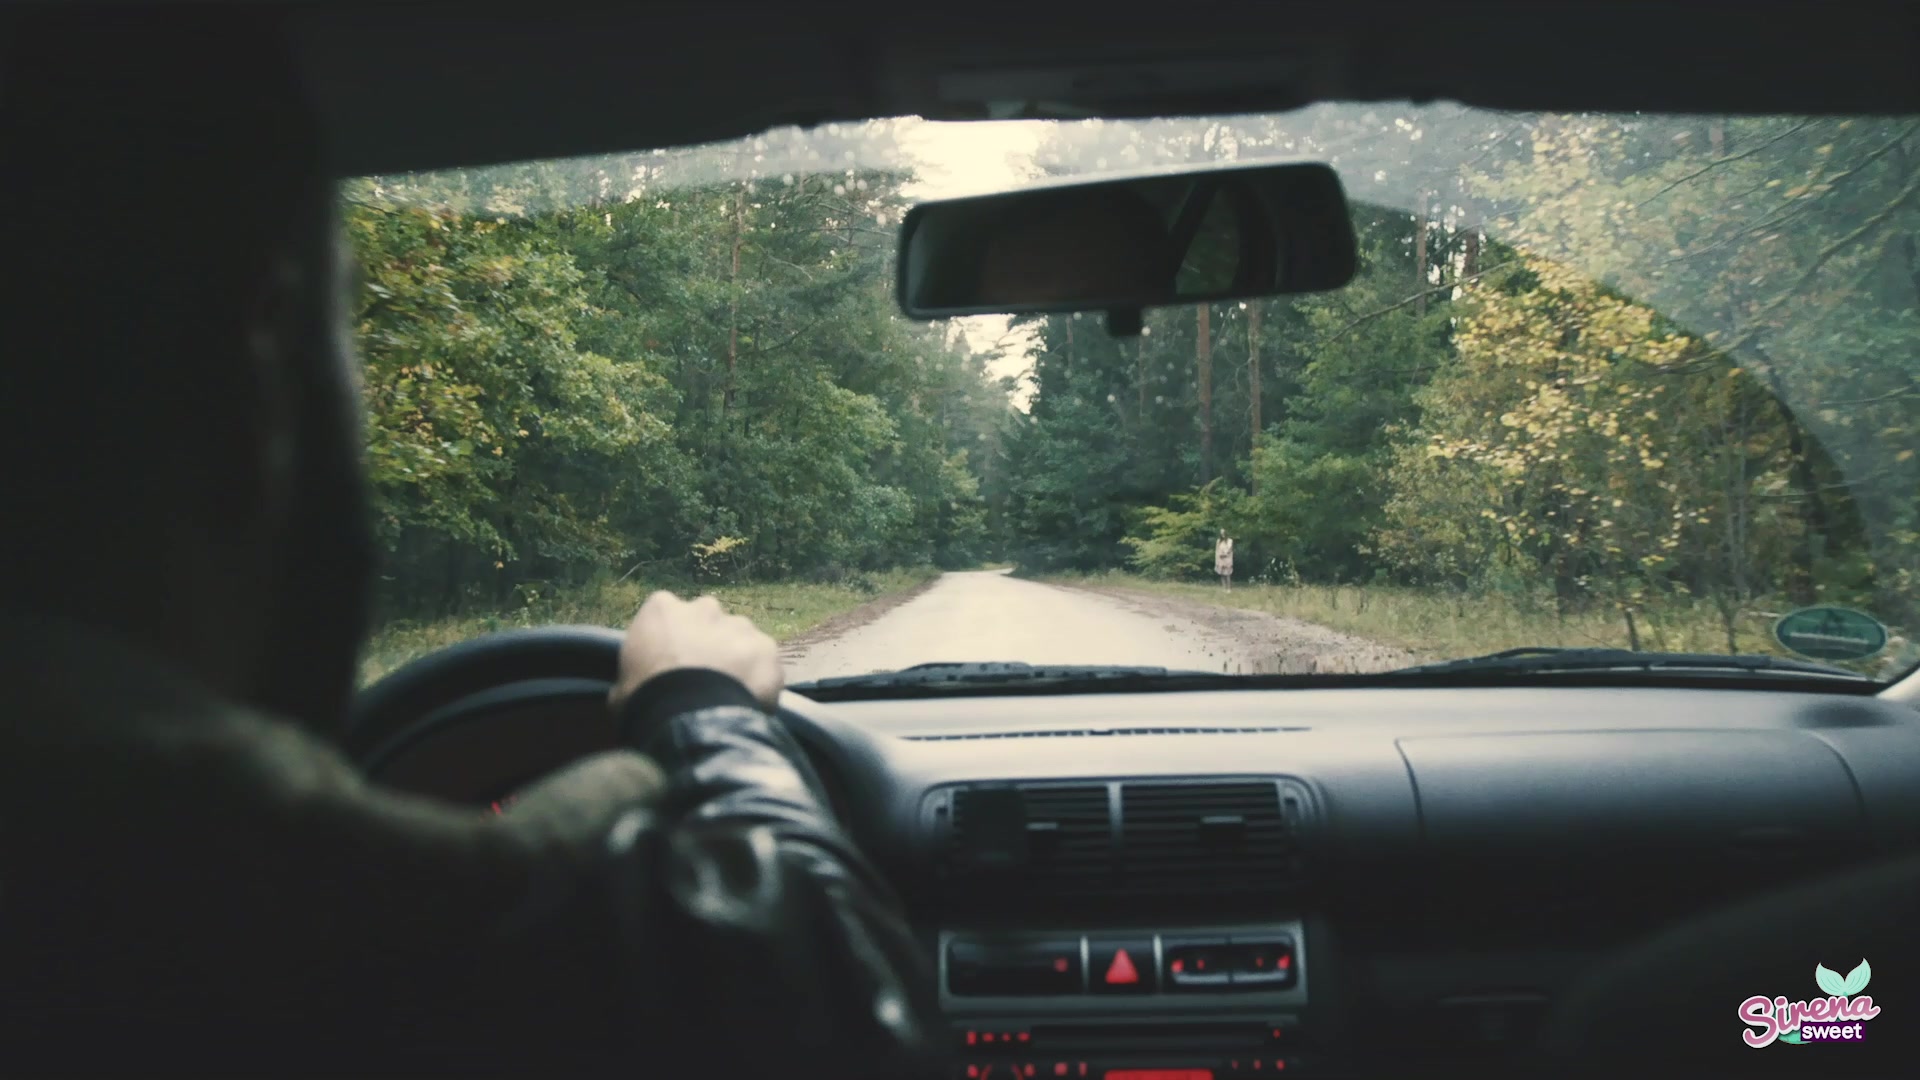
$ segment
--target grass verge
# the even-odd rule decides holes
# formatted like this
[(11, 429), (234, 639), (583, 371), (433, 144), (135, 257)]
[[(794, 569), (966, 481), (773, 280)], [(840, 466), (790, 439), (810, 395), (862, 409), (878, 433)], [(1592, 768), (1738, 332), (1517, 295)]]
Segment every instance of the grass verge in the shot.
[[(1500, 594), (1469, 595), (1386, 586), (1356, 586), (1237, 584), (1228, 592), (1213, 584), (1161, 581), (1113, 571), (1094, 575), (1052, 575), (1044, 580), (1128, 590), (1296, 618), (1411, 652), (1426, 661), (1471, 656), (1524, 646), (1630, 647), (1627, 625), (1621, 613), (1604, 607), (1560, 616), (1549, 598), (1520, 599)], [(1735, 614), (1735, 649), (1730, 651), (1726, 626), (1718, 610), (1706, 600), (1676, 601), (1634, 613), (1641, 651), (1791, 655), (1771, 638), (1772, 623), (1784, 606)], [(1878, 657), (1846, 667), (1885, 677), (1905, 670), (1920, 659), (1903, 639)]]
[(776, 582), (696, 587), (680, 583), (645, 583), (630, 581), (595, 585), (540, 598), (513, 611), (462, 615), (433, 620), (396, 620), (375, 632), (362, 656), (361, 683), (369, 683), (422, 654), (490, 632), (517, 628), (563, 624), (620, 626), (630, 619), (646, 596), (657, 589), (668, 588), (685, 595), (711, 591), (732, 612), (745, 615), (778, 641), (787, 641), (833, 618), (882, 597), (916, 588), (940, 573), (931, 567), (876, 571), (857, 583)]

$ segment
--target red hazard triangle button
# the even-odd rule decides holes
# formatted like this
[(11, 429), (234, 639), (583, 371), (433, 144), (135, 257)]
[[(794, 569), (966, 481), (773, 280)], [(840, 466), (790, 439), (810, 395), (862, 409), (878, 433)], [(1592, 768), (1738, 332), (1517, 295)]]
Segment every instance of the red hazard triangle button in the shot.
[(1102, 941), (1089, 940), (1089, 968), (1097, 977), (1092, 980), (1092, 990), (1104, 993), (1139, 993), (1152, 991), (1155, 981), (1153, 941), (1149, 938)]

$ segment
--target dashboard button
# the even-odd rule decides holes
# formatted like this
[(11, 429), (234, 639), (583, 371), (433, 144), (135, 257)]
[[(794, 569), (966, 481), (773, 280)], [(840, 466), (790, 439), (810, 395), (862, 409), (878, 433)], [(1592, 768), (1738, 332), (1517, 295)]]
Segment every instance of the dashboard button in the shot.
[(1025, 996), (1079, 994), (1084, 986), (1081, 958), (1081, 940), (1075, 937), (1040, 941), (1002, 942), (953, 941), (948, 946), (947, 975), (949, 992), (962, 996)]
[(955, 1045), (958, 1049), (969, 1052), (969, 1057), (980, 1052), (1013, 1051), (1030, 1042), (1030, 1033), (1027, 1029), (993, 1026), (956, 1028), (954, 1032)]
[(1157, 989), (1158, 975), (1153, 937), (1100, 938), (1089, 937), (1089, 989), (1096, 994), (1151, 994)]
[(1293, 986), (1298, 979), (1291, 940), (1277, 939), (1257, 941), (1241, 941), (1236, 939), (1229, 949), (1231, 961), (1231, 983), (1236, 986), (1279, 989)]
[(1223, 939), (1191, 939), (1172, 938), (1163, 940), (1165, 985), (1171, 990), (1208, 990), (1226, 986), (1230, 980), (1232, 964), (1227, 942)]

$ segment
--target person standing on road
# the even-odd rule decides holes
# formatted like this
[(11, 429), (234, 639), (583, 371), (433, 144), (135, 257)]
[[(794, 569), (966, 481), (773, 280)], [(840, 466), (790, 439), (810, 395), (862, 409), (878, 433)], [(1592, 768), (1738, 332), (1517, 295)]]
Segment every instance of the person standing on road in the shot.
[(1223, 588), (1230, 591), (1233, 571), (1233, 556), (1234, 542), (1222, 528), (1218, 534), (1214, 552), (1214, 561), (1215, 573), (1220, 578)]

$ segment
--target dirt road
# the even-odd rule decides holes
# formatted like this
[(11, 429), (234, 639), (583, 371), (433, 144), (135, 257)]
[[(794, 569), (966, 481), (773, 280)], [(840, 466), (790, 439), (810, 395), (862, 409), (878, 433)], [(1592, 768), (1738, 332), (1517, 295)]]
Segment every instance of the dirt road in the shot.
[(785, 651), (789, 682), (894, 669), (937, 661), (1010, 661), (1162, 666), (1177, 669), (1234, 672), (1342, 672), (1383, 670), (1415, 662), (1409, 655), (1295, 619), (1139, 593), (1044, 584), (1011, 577), (1004, 571), (946, 573), (930, 587), (866, 623), (793, 643)]

